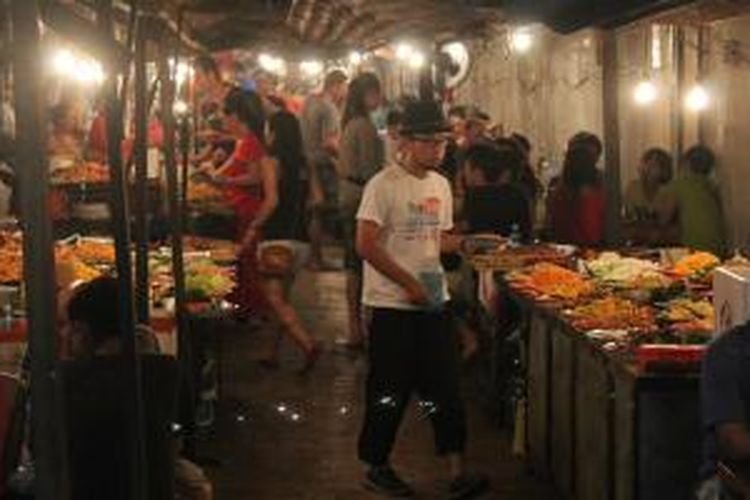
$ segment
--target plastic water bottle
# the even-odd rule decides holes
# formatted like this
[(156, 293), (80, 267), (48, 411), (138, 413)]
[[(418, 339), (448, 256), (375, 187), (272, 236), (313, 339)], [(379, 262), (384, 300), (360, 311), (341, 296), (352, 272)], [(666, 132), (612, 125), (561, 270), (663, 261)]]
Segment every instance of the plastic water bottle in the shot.
[(511, 227), (511, 232), (509, 236), (510, 244), (512, 246), (521, 246), (522, 237), (519, 224), (515, 223)]
[(439, 268), (429, 268), (421, 270), (418, 274), (418, 278), (424, 287), (428, 297), (428, 309), (433, 310), (440, 310), (444, 305), (445, 300), (444, 289), (444, 272)]

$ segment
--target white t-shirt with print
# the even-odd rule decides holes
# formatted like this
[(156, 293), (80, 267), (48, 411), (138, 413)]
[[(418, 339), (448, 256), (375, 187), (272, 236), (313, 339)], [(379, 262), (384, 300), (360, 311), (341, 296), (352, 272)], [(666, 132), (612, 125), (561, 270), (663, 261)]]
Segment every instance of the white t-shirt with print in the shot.
[[(419, 279), (425, 281), (427, 275), (431, 275), (430, 283), (425, 283), (428, 293), (438, 287), (442, 302), (448, 300), (447, 284), (440, 260), (440, 247), (441, 233), (453, 229), (453, 211), (451, 190), (448, 181), (436, 172), (429, 172), (423, 179), (408, 173), (402, 166), (394, 165), (386, 168), (376, 175), (366, 186), (357, 215), (357, 220), (376, 222), (381, 228), (382, 246), (399, 265)], [(364, 263), (363, 304), (370, 307), (414, 310), (419, 308), (409, 302), (403, 288), (374, 269), (368, 262)]]

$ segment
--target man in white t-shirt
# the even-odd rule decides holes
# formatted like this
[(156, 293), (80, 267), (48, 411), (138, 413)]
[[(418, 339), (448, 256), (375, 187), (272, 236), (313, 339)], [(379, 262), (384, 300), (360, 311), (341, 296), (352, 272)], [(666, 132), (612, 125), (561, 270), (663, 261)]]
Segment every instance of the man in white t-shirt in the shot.
[(389, 458), (399, 426), (412, 394), (419, 395), (421, 410), (430, 416), (434, 426), (437, 451), (448, 459), (451, 477), (449, 497), (459, 499), (474, 498), (489, 489), (487, 479), (468, 475), (465, 470), (466, 418), (460, 394), (458, 342), (452, 319), (445, 307), (449, 297), (444, 273), (440, 263), (440, 252), (459, 250), (463, 239), (449, 233), (453, 227), (452, 193), (447, 180), (433, 170), (442, 162), (449, 127), (438, 103), (429, 101), (411, 102), (405, 109), (401, 131), (402, 145), (400, 162), (381, 171), (366, 186), (357, 216), (357, 249), (364, 261), (363, 304), (371, 309), (369, 367), (366, 394), (366, 413), (359, 443), (359, 457), (368, 467), (364, 484), (367, 488), (392, 497), (412, 497), (415, 491), (391, 469)]

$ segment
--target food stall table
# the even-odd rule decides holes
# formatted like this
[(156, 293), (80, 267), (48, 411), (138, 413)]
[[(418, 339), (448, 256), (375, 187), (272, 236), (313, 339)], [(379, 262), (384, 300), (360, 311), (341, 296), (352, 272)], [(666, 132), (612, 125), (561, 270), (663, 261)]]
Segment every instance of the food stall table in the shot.
[(697, 483), (700, 464), (702, 437), (700, 416), (699, 374), (648, 374), (629, 364), (613, 363), (612, 368), (614, 387), (613, 439), (615, 452), (614, 463), (615, 483), (614, 496), (615, 500), (652, 500), (670, 498), (690, 498)]
[(527, 457), (532, 470), (542, 478), (551, 477), (562, 497), (579, 500), (687, 498), (697, 479), (701, 439), (699, 412), (698, 374), (694, 373), (648, 373), (621, 355), (610, 352), (566, 321), (559, 308), (550, 303), (539, 302), (513, 290), (499, 275), (498, 286), (522, 311), (525, 325), (527, 401)]
[[(0, 372), (18, 374), (27, 344), (27, 321), (23, 318), (15, 318), (8, 324), (0, 325)], [(160, 348), (163, 354), (175, 356), (177, 351), (174, 317), (165, 311), (157, 311), (152, 318), (150, 324), (159, 342)]]

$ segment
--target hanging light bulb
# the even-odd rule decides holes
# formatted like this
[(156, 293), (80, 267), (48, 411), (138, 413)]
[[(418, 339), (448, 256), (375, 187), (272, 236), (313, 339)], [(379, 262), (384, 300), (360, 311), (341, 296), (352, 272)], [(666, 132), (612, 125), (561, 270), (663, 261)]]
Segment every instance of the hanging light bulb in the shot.
[(410, 60), (415, 51), (414, 47), (407, 43), (400, 43), (396, 48), (396, 56), (399, 60), (406, 61)]
[(424, 54), (418, 51), (414, 51), (411, 55), (408, 61), (409, 66), (413, 69), (417, 70), (423, 67), (426, 61)]
[(312, 60), (300, 62), (300, 71), (305, 75), (309, 77), (315, 77), (319, 75), (323, 72), (324, 68), (323, 64), (320, 61)]
[(188, 110), (188, 106), (186, 102), (182, 100), (178, 100), (174, 102), (173, 110), (174, 114), (179, 116), (183, 116), (187, 114)]
[(55, 72), (59, 74), (70, 74), (75, 71), (76, 59), (74, 55), (68, 50), (63, 49), (57, 52), (52, 59), (52, 65)]
[(266, 53), (261, 53), (258, 57), (258, 62), (261, 68), (271, 73), (279, 73), (283, 72), (285, 64), (284, 60)]
[(84, 84), (99, 84), (103, 82), (105, 78), (104, 72), (101, 66), (97, 61), (84, 59), (78, 59), (75, 64), (75, 69), (73, 75), (74, 77)]
[(658, 91), (654, 83), (648, 80), (644, 80), (637, 84), (634, 90), (634, 99), (637, 104), (643, 106), (653, 103), (658, 98)]
[(363, 57), (361, 53), (357, 51), (352, 51), (349, 55), (349, 61), (351, 65), (358, 66), (362, 63), (363, 59)]
[(529, 51), (533, 45), (533, 36), (527, 27), (522, 27), (513, 30), (510, 35), (510, 43), (513, 50), (515, 52), (523, 54)]
[(179, 61), (174, 58), (170, 58), (168, 61), (170, 71), (174, 76), (176, 82), (179, 88), (184, 84), (191, 79), (194, 73), (192, 66), (188, 62), (184, 61)]
[(692, 111), (699, 112), (707, 109), (710, 103), (710, 96), (706, 89), (701, 84), (696, 84), (686, 95), (685, 103), (687, 108)]

